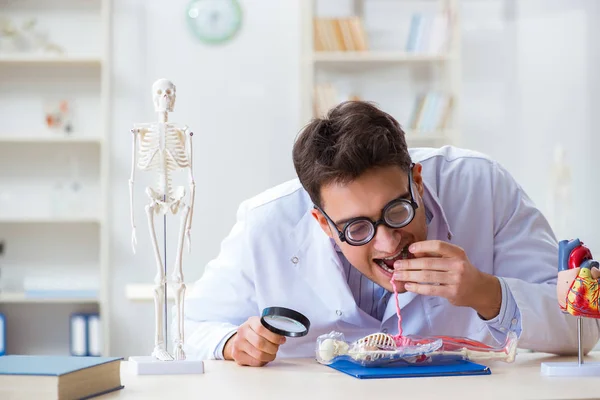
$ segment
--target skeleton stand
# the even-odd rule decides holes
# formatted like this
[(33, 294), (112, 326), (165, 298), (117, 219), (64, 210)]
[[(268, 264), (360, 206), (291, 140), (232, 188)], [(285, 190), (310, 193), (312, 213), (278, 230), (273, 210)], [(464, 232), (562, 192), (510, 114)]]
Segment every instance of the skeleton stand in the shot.
[(578, 362), (546, 362), (541, 364), (541, 371), (542, 375), (551, 376), (600, 376), (600, 362), (588, 363), (584, 363), (583, 345), (582, 338), (582, 317), (577, 315)]
[[(153, 84), (152, 91), (155, 110), (159, 116), (158, 122), (139, 124), (132, 130), (133, 138), (133, 150), (131, 176), (129, 182), (133, 251), (137, 243), (133, 209), (133, 195), (134, 173), (136, 168), (158, 174), (158, 182), (156, 186), (145, 188), (150, 201), (145, 207), (157, 270), (154, 281), (155, 339), (154, 349), (151, 356), (129, 358), (136, 374), (191, 374), (204, 372), (203, 360), (187, 360), (183, 348), (183, 315), (185, 291), (186, 287), (183, 276), (182, 255), (185, 237), (189, 240), (195, 191), (195, 186), (192, 169), (192, 132), (189, 133), (189, 148), (186, 144), (187, 127), (168, 122), (168, 113), (173, 111), (176, 95), (175, 86), (168, 80), (160, 79)], [(175, 286), (175, 301), (177, 308), (176, 328), (173, 355), (169, 353), (167, 348), (168, 326), (168, 294), (166, 230), (167, 212), (175, 215), (181, 213), (181, 222), (178, 237), (177, 251), (172, 279)], [(187, 169), (189, 173), (191, 198), (189, 206), (184, 200), (186, 190), (182, 187), (173, 188), (171, 181), (173, 171)], [(154, 219), (158, 213), (163, 213), (164, 233), (163, 247), (164, 261), (161, 260)], [(136, 144), (139, 135), (139, 149)], [(138, 153), (141, 158), (136, 162)]]
[[(166, 281), (164, 284), (163, 317), (163, 326), (165, 346), (165, 350), (169, 351), (168, 350), (168, 313), (168, 284)], [(167, 273), (167, 228), (166, 213), (163, 217), (163, 253), (164, 259), (163, 268), (163, 272), (166, 277)], [(163, 201), (166, 201), (166, 196), (163, 196)]]

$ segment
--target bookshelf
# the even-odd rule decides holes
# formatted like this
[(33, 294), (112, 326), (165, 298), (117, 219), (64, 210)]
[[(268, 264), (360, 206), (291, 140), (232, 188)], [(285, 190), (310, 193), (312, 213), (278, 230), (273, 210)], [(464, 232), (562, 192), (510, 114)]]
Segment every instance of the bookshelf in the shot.
[(437, 146), (460, 143), (460, 118), (461, 74), (459, 0), (410, 1), (358, 0), (311, 0), (302, 3), (301, 17), (302, 35), (301, 73), (302, 119), (304, 123), (316, 116), (325, 114), (330, 108), (344, 100), (357, 99), (371, 101), (396, 118), (404, 128), (409, 146)]
[(102, 67), (102, 59), (94, 56), (70, 56), (50, 55), (9, 54), (5, 55), (0, 55), (0, 65), (38, 65), (43, 64), (47, 66), (76, 65), (83, 66), (98, 67)]
[[(110, 346), (108, 218), (109, 159), (107, 141), (109, 134), (111, 0), (22, 0), (4, 4), (2, 14), (21, 35), (17, 41), (5, 36), (0, 39), (0, 107), (3, 111), (3, 123), (0, 129), (0, 273), (0, 312), (6, 317), (6, 354), (70, 354), (70, 315), (77, 313), (99, 313), (101, 320), (102, 355), (110, 355)], [(23, 27), (35, 18), (34, 34)], [(46, 38), (52, 45), (41, 45), (38, 36)]]
[(8, 135), (0, 136), (0, 144), (19, 143), (92, 143), (103, 144), (103, 137), (80, 137), (58, 136), (54, 137), (46, 135), (29, 135), (23, 134), (21, 135)]
[[(131, 301), (144, 302), (154, 302), (154, 284), (126, 284), (126, 298)], [(174, 294), (172, 289), (167, 292), (167, 301), (174, 301)]]
[(98, 300), (94, 297), (57, 297), (31, 296), (30, 294), (23, 292), (9, 292), (0, 294), (0, 303), (29, 303), (50, 304), (55, 303), (78, 304), (88, 304), (86, 303), (95, 304)]
[(447, 61), (449, 57), (446, 55), (414, 54), (406, 52), (379, 51), (359, 52), (352, 52), (333, 51), (329, 52), (316, 52), (313, 56), (313, 60), (316, 65), (352, 63), (399, 63), (440, 62)]

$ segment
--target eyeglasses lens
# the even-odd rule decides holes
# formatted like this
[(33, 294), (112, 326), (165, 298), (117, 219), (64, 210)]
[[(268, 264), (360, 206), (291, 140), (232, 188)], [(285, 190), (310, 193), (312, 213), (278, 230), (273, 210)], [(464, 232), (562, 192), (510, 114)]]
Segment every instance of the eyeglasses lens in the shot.
[(406, 201), (401, 200), (396, 203), (388, 208), (384, 216), (386, 222), (393, 227), (401, 227), (405, 225), (413, 216), (414, 210), (410, 204)]
[(347, 240), (355, 243), (359, 243), (364, 241), (370, 237), (373, 233), (374, 226), (370, 221), (364, 220), (359, 220), (354, 222), (349, 225), (346, 230), (346, 236)]
[[(384, 216), (385, 222), (390, 226), (394, 228), (399, 228), (404, 226), (412, 219), (414, 211), (410, 203), (404, 200), (399, 200), (398, 202), (388, 207)], [(347, 226), (345, 232), (346, 240), (354, 244), (364, 244), (370, 240), (374, 233), (374, 228), (373, 223), (367, 220), (357, 220)]]

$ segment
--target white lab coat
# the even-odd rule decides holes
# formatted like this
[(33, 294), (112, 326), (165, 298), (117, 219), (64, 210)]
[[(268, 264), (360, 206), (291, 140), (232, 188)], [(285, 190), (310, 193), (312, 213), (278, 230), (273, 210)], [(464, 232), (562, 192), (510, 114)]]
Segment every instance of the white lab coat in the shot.
[[(329, 239), (311, 215), (312, 202), (297, 180), (291, 180), (242, 203), (238, 211), (236, 224), (223, 242), (218, 256), (207, 265), (203, 275), (188, 292), (185, 303), (185, 349), (188, 357), (202, 359), (220, 358), (218, 347), (223, 339), (251, 316), (259, 316), (265, 307), (280, 306), (295, 309), (309, 318), (311, 324), (308, 336), (288, 339), (279, 349), (278, 357), (314, 357), (317, 336), (334, 331), (342, 332), (348, 342), (378, 331), (397, 333), (397, 320), (393, 296), (389, 302), (382, 321), (376, 320), (358, 307), (347, 284), (341, 263)], [(557, 243), (546, 221), (506, 171), (494, 162), (477, 153), (449, 147), (438, 149), (411, 149), (413, 161), (421, 162), (426, 192), (425, 206), (438, 209), (436, 218), (444, 219), (452, 233), (443, 238), (465, 249), (472, 264), (485, 272), (504, 277), (520, 311), (522, 332), (518, 347), (557, 353), (576, 352), (577, 343), (575, 318), (560, 312), (556, 297)], [(404, 293), (399, 296), (404, 334), (465, 336), (494, 346), (501, 340), (471, 308), (453, 306), (443, 298)], [(584, 326), (584, 347), (589, 350), (598, 340), (600, 330), (597, 320), (586, 320)]]

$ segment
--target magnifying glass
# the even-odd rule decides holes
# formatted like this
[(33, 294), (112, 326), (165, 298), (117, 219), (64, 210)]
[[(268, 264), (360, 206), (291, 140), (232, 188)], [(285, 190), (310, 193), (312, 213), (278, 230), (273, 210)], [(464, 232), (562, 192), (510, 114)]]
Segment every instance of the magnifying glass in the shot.
[(283, 307), (268, 307), (263, 310), (261, 317), (261, 322), (264, 327), (277, 334), (289, 337), (301, 337), (309, 333), (310, 323), (309, 319), (299, 312)]

